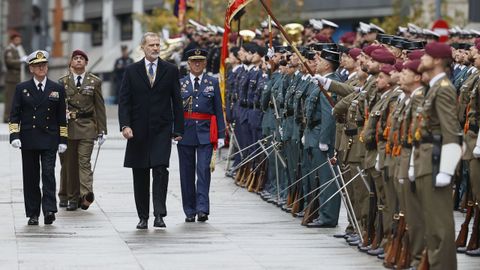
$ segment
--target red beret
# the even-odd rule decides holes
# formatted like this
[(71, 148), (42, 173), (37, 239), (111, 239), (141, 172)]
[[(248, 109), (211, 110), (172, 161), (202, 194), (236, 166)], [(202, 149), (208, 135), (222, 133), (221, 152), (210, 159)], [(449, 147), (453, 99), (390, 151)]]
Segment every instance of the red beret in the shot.
[(388, 64), (392, 65), (395, 64), (396, 59), (394, 55), (389, 51), (387, 49), (381, 48), (382, 49), (377, 49), (372, 52), (371, 55), (371, 56), (373, 60), (384, 64)]
[(398, 72), (402, 71), (403, 67), (403, 61), (399, 59), (398, 58), (394, 66), (395, 68)]
[(316, 36), (315, 34), (315, 38), (318, 42), (323, 43), (328, 43), (332, 41), (326, 36), (321, 34), (317, 34)]
[(425, 47), (425, 53), (429, 55), (434, 58), (439, 58), (448, 59), (452, 58), (452, 50), (450, 46), (448, 44), (439, 42), (429, 42)]
[(371, 54), (374, 50), (379, 49), (384, 47), (377, 45), (369, 45), (365, 47), (364, 46), (363, 51), (366, 55), (371, 56)]
[(71, 58), (73, 58), (78, 55), (82, 56), (87, 61), (89, 60), (87, 54), (81, 50), (77, 50), (73, 51)]
[(407, 54), (408, 59), (411, 60), (419, 59), (424, 55), (424, 51), (422, 50), (414, 50)]
[[(480, 51), (480, 42), (479, 42), (475, 44), (477, 45), (476, 46), (477, 50), (479, 50)], [(480, 52), (479, 52), (479, 53), (480, 53)]]
[(348, 53), (350, 57), (351, 57), (355, 60), (357, 60), (358, 56), (361, 54), (362, 50), (358, 48), (353, 48), (351, 49), (350, 49)]
[(12, 40), (17, 37), (21, 37), (21, 34), (18, 32), (14, 30), (10, 32), (10, 40)]
[(408, 69), (418, 74), (420, 74), (420, 71), (419, 73), (418, 68), (421, 62), (421, 60), (417, 59), (413, 60), (411, 60), (404, 63), (403, 67), (406, 69)]
[(340, 37), (340, 41), (343, 43), (347, 43), (352, 44), (355, 42), (356, 38), (356, 33), (354, 32), (346, 32)]
[(474, 41), (475, 46), (476, 45), (480, 44), (480, 36), (478, 39), (477, 37)]
[(389, 64), (385, 64), (380, 68), (380, 72), (382, 72), (388, 75), (390, 75), (391, 72), (395, 70), (396, 70), (395, 67)]

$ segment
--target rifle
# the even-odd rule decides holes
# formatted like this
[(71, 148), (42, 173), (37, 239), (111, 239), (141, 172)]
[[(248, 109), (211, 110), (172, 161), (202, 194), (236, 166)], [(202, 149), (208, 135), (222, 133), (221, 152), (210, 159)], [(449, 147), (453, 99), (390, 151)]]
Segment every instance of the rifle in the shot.
[[(319, 205), (318, 196), (318, 191), (317, 191), (313, 193), (315, 194), (311, 194), (309, 198), (307, 198), (307, 200), (308, 204), (306, 210), (305, 208), (305, 213), (301, 223), (301, 225), (305, 226), (309, 223), (310, 223), (315, 219), (318, 217), (318, 211), (315, 209), (318, 209)], [(319, 186), (320, 181), (318, 172), (317, 170), (315, 177), (315, 186)]]
[(374, 239), (371, 244), (371, 249), (373, 250), (379, 248), (381, 243), (383, 239), (383, 205), (378, 205), (377, 218), (377, 223), (375, 235)]
[(422, 254), (422, 257), (418, 266), (417, 265), (417, 270), (429, 270), (428, 252), (426, 248), (425, 248)]
[(363, 248), (369, 245), (370, 244), (372, 244), (375, 237), (375, 221), (377, 213), (377, 199), (375, 191), (375, 186), (374, 181), (370, 178), (369, 185), (370, 183), (369, 202), (369, 210), (368, 214), (367, 231), (367, 237), (364, 238), (364, 242), (362, 244)]
[[(299, 198), (303, 197), (303, 188), (302, 183), (300, 180), (296, 185), (296, 189), (294, 198), (294, 202), (292, 204), (292, 208), (291, 213), (295, 218), (295, 215), (303, 210), (302, 207), (303, 209), (304, 200)], [(297, 172), (296, 177), (297, 179), (301, 178), (301, 159), (299, 154), (299, 159), (297, 165)]]
[(475, 208), (475, 215), (473, 224), (472, 231), (469, 242), (468, 243), (466, 251), (467, 250), (474, 250), (478, 248), (478, 238), (480, 223), (480, 209), (478, 205)]
[(405, 220), (404, 215), (401, 211), (399, 214), (394, 216), (394, 218), (397, 223), (397, 227), (392, 241), (388, 251), (386, 254), (384, 262), (384, 266), (388, 268), (391, 268), (395, 266), (399, 261), (400, 256), (402, 247), (402, 241), (404, 237), (406, 228), (406, 224)]
[(263, 190), (265, 185), (265, 182), (268, 170), (270, 169), (267, 162), (264, 162), (260, 170), (260, 174), (258, 178), (257, 184), (254, 190), (254, 192), (258, 193), (259, 192)]
[(467, 208), (465, 219), (461, 226), (461, 228), (457, 238), (455, 242), (457, 248), (461, 247), (465, 247), (467, 243), (467, 239), (468, 235), (470, 221), (471, 221), (475, 203), (473, 201), (469, 200), (468, 199)]
[(398, 259), (396, 262), (396, 269), (405, 269), (410, 267), (411, 260), (410, 247), (408, 232), (408, 225), (406, 225), (405, 228), (405, 233), (402, 240), (402, 245), (400, 250), (400, 254)]

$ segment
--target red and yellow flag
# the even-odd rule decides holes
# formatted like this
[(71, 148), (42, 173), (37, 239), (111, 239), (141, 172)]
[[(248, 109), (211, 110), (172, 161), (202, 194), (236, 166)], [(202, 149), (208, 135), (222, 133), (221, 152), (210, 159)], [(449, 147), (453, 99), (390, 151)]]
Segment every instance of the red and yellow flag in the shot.
[(253, 0), (230, 0), (227, 7), (225, 17), (224, 27), (224, 31), (222, 43), (220, 64), (219, 77), (220, 88), (222, 100), (222, 107), (225, 112), (225, 89), (226, 79), (225, 60), (228, 56), (229, 52), (228, 44), (230, 31), (231, 31), (231, 22), (237, 13), (243, 9), (246, 5)]

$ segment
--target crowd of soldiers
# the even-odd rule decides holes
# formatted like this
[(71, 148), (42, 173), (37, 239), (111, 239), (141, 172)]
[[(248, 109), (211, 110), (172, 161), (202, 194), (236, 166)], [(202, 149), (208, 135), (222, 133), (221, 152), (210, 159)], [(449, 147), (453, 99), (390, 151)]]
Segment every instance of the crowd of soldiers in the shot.
[[(337, 44), (331, 40), (338, 25), (327, 20), (311, 20), (303, 25), (293, 24), (284, 26), (294, 43), (283, 47), (276, 26), (272, 28), (273, 42), (268, 42), (270, 32), (267, 21), (262, 23), (263, 31), (240, 33), (244, 42), (230, 48), (227, 62), (229, 66), (226, 82), (226, 115), (230, 144), (227, 176), (235, 178), (235, 183), (257, 193), (266, 201), (299, 218), (302, 225), (312, 228), (330, 228), (338, 225), (340, 207), (343, 202), (347, 211), (349, 224), (344, 233), (336, 235), (361, 251), (382, 259), (385, 267), (401, 269), (457, 269), (456, 252), (480, 257), (478, 234), (480, 229), (480, 210), (476, 199), (480, 197), (480, 141), (478, 137), (479, 101), (480, 31), (451, 28), (448, 42), (438, 42), (439, 34), (410, 24), (399, 28), (396, 35), (388, 35), (378, 25), (361, 23), (357, 32), (345, 33)], [(454, 210), (466, 211), (466, 218), (459, 235), (455, 240)], [(467, 237), (472, 218), (471, 237)]]

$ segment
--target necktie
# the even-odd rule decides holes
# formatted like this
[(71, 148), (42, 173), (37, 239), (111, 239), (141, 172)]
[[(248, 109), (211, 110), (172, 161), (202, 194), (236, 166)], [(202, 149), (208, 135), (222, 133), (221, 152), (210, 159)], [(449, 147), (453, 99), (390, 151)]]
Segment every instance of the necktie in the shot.
[(153, 67), (154, 63), (150, 63), (149, 66), (149, 67), (148, 71), (151, 83), (153, 83), (154, 75), (154, 71)]
[(42, 83), (38, 83), (38, 90), (42, 92), (43, 92), (42, 86), (44, 85)]
[(194, 82), (194, 91), (198, 91), (199, 87), (199, 78), (197, 77), (195, 77)]
[(80, 87), (81, 85), (81, 76), (77, 76), (77, 80), (76, 87)]

